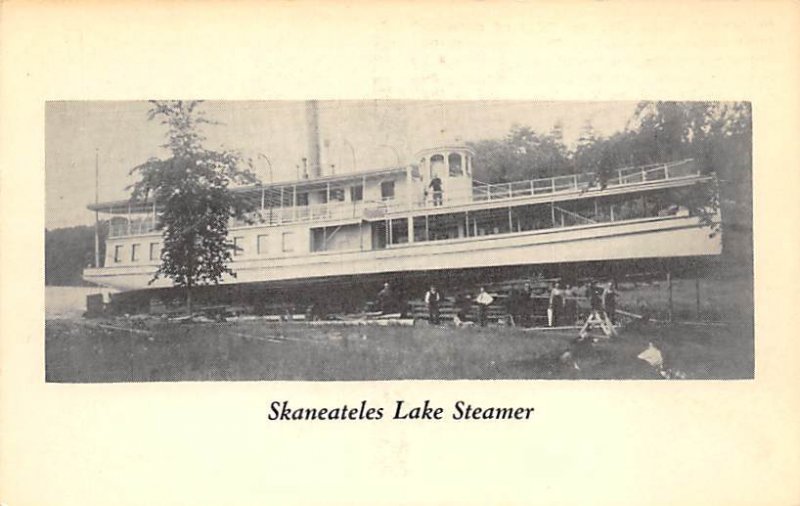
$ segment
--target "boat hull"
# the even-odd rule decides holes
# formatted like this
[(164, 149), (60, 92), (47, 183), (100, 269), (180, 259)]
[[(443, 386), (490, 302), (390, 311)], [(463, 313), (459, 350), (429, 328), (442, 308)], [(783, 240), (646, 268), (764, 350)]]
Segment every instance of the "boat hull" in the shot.
[[(221, 284), (305, 282), (333, 277), (369, 276), (384, 273), (419, 272), (490, 267), (624, 260), (644, 258), (661, 258), (718, 255), (722, 249), (721, 234), (712, 234), (709, 226), (703, 226), (698, 218), (690, 216), (670, 216), (620, 222), (591, 224), (581, 226), (438, 241), (419, 242), (392, 246), (385, 249), (322, 252), (293, 257), (268, 258), (264, 257), (237, 258), (231, 265), (237, 277), (226, 276)], [(85, 269), (84, 280), (123, 291), (172, 287), (169, 279), (152, 280), (158, 264), (150, 262), (144, 264)]]

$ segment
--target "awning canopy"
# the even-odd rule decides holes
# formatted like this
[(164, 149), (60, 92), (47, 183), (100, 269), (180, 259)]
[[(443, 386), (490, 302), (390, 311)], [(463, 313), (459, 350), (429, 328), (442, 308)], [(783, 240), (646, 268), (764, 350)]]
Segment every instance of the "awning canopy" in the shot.
[[(281, 182), (270, 184), (262, 184), (233, 188), (233, 191), (243, 193), (248, 200), (260, 203), (263, 195), (266, 201), (280, 203), (281, 194), (285, 194), (287, 189), (303, 193), (313, 191), (319, 191), (327, 189), (329, 185), (333, 188), (343, 187), (349, 184), (356, 184), (365, 179), (375, 180), (398, 174), (405, 174), (407, 167), (391, 167), (367, 172), (330, 175), (296, 181)], [(111, 201), (87, 205), (89, 210), (112, 214), (143, 213), (152, 213), (154, 204), (153, 199), (143, 201), (125, 200)]]

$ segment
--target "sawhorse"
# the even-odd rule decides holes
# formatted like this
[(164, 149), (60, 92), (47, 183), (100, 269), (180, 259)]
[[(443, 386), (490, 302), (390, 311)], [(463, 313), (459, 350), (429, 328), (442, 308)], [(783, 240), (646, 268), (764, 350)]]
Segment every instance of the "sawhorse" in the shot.
[(598, 327), (601, 328), (604, 334), (608, 338), (618, 335), (612, 323), (604, 311), (596, 310), (592, 310), (579, 333), (580, 338), (585, 340), (589, 335), (591, 330)]

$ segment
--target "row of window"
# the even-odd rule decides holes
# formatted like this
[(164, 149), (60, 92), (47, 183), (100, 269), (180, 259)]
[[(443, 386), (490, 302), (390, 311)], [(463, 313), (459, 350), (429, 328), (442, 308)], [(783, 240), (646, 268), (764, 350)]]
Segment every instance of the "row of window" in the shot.
[[(273, 236), (269, 234), (259, 234), (256, 239), (256, 254), (261, 255), (267, 255), (271, 253), (279, 253), (274, 250), (275, 246), (270, 246), (270, 240)], [(295, 251), (295, 233), (292, 231), (286, 231), (281, 233), (280, 253), (291, 253)], [(243, 236), (235, 236), (233, 239), (234, 247), (233, 256), (243, 256), (249, 254), (247, 243), (247, 237)]]
[[(160, 259), (161, 247), (160, 242), (151, 242), (149, 245), (149, 259), (151, 261)], [(142, 245), (138, 243), (130, 244), (130, 262), (136, 262), (141, 260), (141, 249)], [(119, 263), (123, 262), (125, 245), (114, 245), (114, 255), (113, 257), (114, 263)]]
[[(262, 234), (257, 236), (256, 241), (256, 253), (259, 255), (265, 255), (279, 252), (273, 251), (275, 247), (270, 245), (271, 234)], [(295, 251), (295, 233), (291, 231), (281, 233), (280, 253), (291, 253)], [(233, 256), (242, 256), (249, 253), (246, 236), (235, 236), (233, 239), (234, 247)], [(128, 257), (130, 262), (139, 262), (142, 258), (142, 244), (138, 243), (130, 244), (130, 256)], [(153, 242), (149, 244), (149, 261), (155, 261), (160, 259), (161, 249), (161, 243), (157, 242)], [(122, 263), (125, 258), (125, 249), (127, 245), (115, 245), (114, 250), (113, 259), (114, 263)]]
[[(362, 184), (345, 187), (340, 187), (327, 189), (318, 191), (318, 201), (323, 204), (330, 202), (345, 202), (346, 192), (349, 192), (350, 202), (359, 202), (364, 200), (364, 189)], [(282, 197), (278, 196), (267, 197), (266, 205), (270, 207), (294, 207), (296, 198), (296, 206), (308, 206), (310, 201), (308, 192), (303, 192), (294, 194), (290, 192), (283, 192)], [(395, 181), (389, 180), (381, 182), (380, 187), (382, 200), (386, 200), (393, 199), (395, 195)]]

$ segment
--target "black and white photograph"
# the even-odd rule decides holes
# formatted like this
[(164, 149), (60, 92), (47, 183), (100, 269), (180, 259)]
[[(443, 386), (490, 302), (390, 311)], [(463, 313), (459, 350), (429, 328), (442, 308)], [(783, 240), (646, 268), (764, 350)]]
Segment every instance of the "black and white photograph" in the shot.
[(669, 380), (754, 378), (752, 192), (752, 123), (750, 102), (690, 101), (498, 101), (347, 100), (247, 101), (153, 100), (149, 101), (47, 101), (45, 108), (45, 237), (45, 381), (57, 383), (163, 382), (168, 381), (610, 379)]
[(556, 2), (501, 0), (490, 2), (42, 2), (1, 3), (0, 9), (0, 506), (79, 505), (412, 505), (783, 506), (798, 504), (800, 345), (795, 329), (799, 262), (800, 112), (800, 4), (789, 0), (692, 2)]

